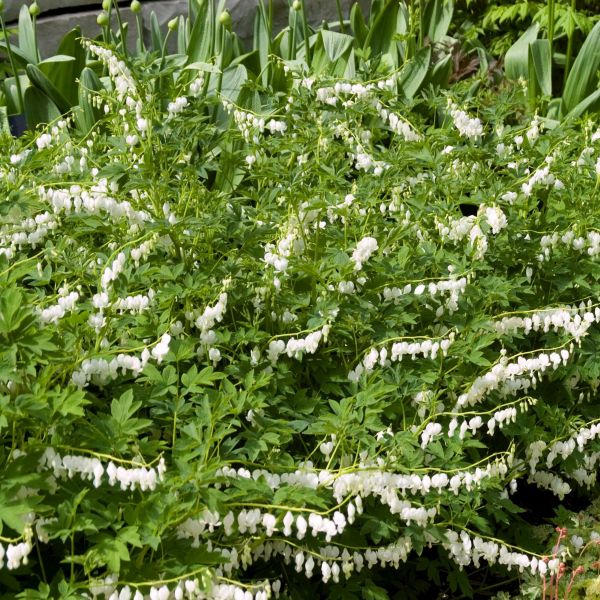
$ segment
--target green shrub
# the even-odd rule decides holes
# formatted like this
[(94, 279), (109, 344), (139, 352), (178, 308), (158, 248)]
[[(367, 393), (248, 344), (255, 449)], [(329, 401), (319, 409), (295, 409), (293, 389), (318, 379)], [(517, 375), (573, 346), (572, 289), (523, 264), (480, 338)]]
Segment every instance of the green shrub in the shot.
[(397, 95), (396, 72), (384, 79), (343, 81), (312, 76), (293, 62), (282, 63), (291, 93), (270, 97), (253, 81), (207, 92), (204, 77), (157, 79), (143, 60), (127, 65), (101, 44), (87, 45), (110, 72), (111, 91), (91, 93), (100, 119), (85, 136), (64, 121), (17, 141), (3, 136), (0, 157), (0, 451), (1, 589), (5, 598), (180, 598), (429, 597), (438, 591), (486, 596), (488, 575), (507, 582), (527, 570), (536, 577), (559, 570), (560, 557), (544, 561), (547, 546), (536, 539), (527, 520), (541, 508), (520, 497), (520, 488), (546, 488), (561, 501), (576, 491), (591, 498), (597, 490), (599, 299), (598, 133), (590, 122), (580, 131), (563, 128), (543, 132), (539, 122), (518, 119), (522, 107), (508, 96), (483, 95), (467, 107), (457, 87), (453, 97), (430, 99), (439, 127), (433, 127)]

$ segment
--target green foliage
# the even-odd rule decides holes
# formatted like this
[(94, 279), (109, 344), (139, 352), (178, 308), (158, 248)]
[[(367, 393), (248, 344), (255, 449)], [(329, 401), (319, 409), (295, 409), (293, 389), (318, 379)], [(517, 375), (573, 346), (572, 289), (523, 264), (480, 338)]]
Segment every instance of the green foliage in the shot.
[[(260, 4), (253, 52), (244, 53), (219, 4), (195, 2), (196, 22), (176, 20), (177, 53), (167, 54), (168, 36), (154, 24), (152, 48), (127, 52), (122, 29), (78, 50), (73, 37), (63, 43), (64, 57), (25, 66), (33, 83), (24, 92), (37, 100), (36, 123), (55, 120), (22, 138), (0, 137), (0, 541), (0, 598), (107, 598), (254, 597), (411, 598), (465, 595), (479, 598), (519, 584), (506, 566), (521, 571), (522, 594), (540, 595), (544, 562), (553, 573), (565, 559), (535, 524), (553, 517), (563, 526), (576, 500), (589, 509), (575, 530), (591, 544), (599, 437), (598, 386), (600, 213), (594, 201), (600, 170), (598, 122), (557, 124), (545, 130), (541, 118), (530, 119), (518, 88), (485, 86), (486, 72), (441, 94), (449, 76), (452, 3), (405, 4), (375, 1), (368, 20), (354, 7), (344, 31), (308, 28), (303, 6), (291, 7), (289, 28), (274, 36), (268, 5)], [(506, 64), (535, 74), (536, 98), (550, 91), (549, 42), (536, 33)], [(578, 557), (591, 569), (593, 544)], [(77, 90), (60, 88), (78, 78)]]

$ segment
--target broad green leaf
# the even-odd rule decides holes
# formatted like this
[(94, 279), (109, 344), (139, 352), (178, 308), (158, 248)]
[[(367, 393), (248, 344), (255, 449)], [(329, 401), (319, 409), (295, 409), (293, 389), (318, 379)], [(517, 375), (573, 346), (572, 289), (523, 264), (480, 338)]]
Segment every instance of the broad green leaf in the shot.
[(364, 50), (370, 49), (372, 57), (376, 57), (389, 52), (395, 42), (393, 37), (397, 32), (397, 17), (399, 8), (399, 4), (397, 0), (386, 0), (384, 7), (378, 14), (369, 30), (363, 46)]
[(69, 103), (63, 95), (41, 70), (36, 66), (31, 64), (26, 67), (29, 78), (34, 86), (42, 92), (54, 103), (61, 113), (66, 113), (70, 107)]
[(150, 27), (152, 43), (152, 47), (155, 52), (159, 52), (162, 50), (163, 40), (158, 19), (155, 12), (152, 10), (150, 17)]
[(193, 70), (205, 72), (218, 74), (220, 72), (219, 68), (214, 65), (204, 62), (195, 62), (185, 66), (183, 70)]
[(536, 23), (530, 26), (512, 46), (507, 52), (505, 58), (505, 71), (508, 78), (515, 80), (522, 78), (527, 80), (529, 73), (529, 44), (536, 40), (540, 26)]
[[(19, 98), (18, 89), (16, 84), (16, 80), (13, 76), (4, 80), (4, 91), (7, 107), (8, 114), (12, 115), (16, 114), (20, 114), (24, 111)], [(30, 86), (30, 81), (26, 75), (19, 75), (22, 93), (25, 93), (26, 88)]]
[(444, 87), (448, 85), (453, 69), (454, 64), (452, 54), (447, 54), (446, 56), (432, 66), (426, 80), (428, 84), (429, 82), (435, 86)]
[(271, 50), (271, 39), (268, 16), (263, 2), (259, 2), (256, 9), (254, 23), (253, 50), (257, 51), (259, 57), (261, 74), (261, 78), (264, 85), (268, 84), (269, 77), (268, 68), (269, 55)]
[[(27, 53), (23, 52), (18, 46), (11, 44), (11, 50), (16, 67), (20, 67), (24, 68), (28, 64), (38, 62), (31, 60)], [(0, 48), (5, 54), (7, 50), (7, 45), (4, 40), (0, 40)]]
[(60, 63), (71, 62), (75, 61), (75, 57), (61, 54), (58, 54), (53, 56), (38, 63), (38, 67), (43, 70), (43, 67), (53, 66), (56, 63)]
[(359, 47), (363, 47), (368, 34), (368, 28), (359, 3), (355, 1), (350, 11), (350, 23), (356, 42)]
[(563, 100), (563, 113), (569, 113), (582, 101), (598, 88), (598, 71), (600, 68), (600, 22), (598, 22), (589, 34), (583, 44), (574, 62), (564, 87)]
[(58, 50), (58, 54), (47, 59), (41, 62), (37, 65), (41, 70), (55, 86), (60, 93), (65, 97), (72, 107), (77, 103), (78, 96), (77, 80), (80, 76), (82, 70), (85, 66), (85, 50), (80, 41), (81, 35), (81, 30), (77, 27), (66, 34), (62, 39)]
[(78, 125), (84, 134), (87, 134), (94, 126), (100, 116), (100, 111), (91, 100), (91, 94), (96, 91), (103, 89), (102, 83), (94, 71), (88, 67), (82, 70), (78, 88), (78, 98), (79, 104), (75, 111), (75, 116)]
[(597, 113), (600, 109), (600, 89), (598, 89), (580, 102), (568, 113), (564, 116), (564, 120), (575, 120), (583, 116), (586, 112)]
[(18, 29), (18, 37), (19, 47), (22, 52), (27, 58), (30, 63), (36, 64), (39, 60), (39, 56), (36, 45), (36, 41), (34, 28), (31, 16), (27, 4), (23, 4), (19, 12)]
[(312, 63), (312, 67), (315, 73), (325, 73), (335, 76), (342, 76), (346, 70), (346, 65), (352, 48), (353, 38), (347, 35), (335, 32), (322, 30), (319, 34), (314, 49)]
[(321, 36), (325, 53), (328, 58), (332, 63), (343, 57), (353, 45), (354, 39), (352, 36), (336, 32), (322, 30)]
[(188, 31), (184, 17), (180, 15), (177, 30), (177, 53), (182, 55), (186, 54), (187, 49), (189, 40), (188, 35)]
[(427, 36), (432, 42), (440, 42), (446, 35), (452, 19), (454, 8), (454, 4), (453, 0), (429, 0), (425, 5), (423, 21), (424, 29)]
[(537, 84), (543, 96), (551, 97), (552, 93), (552, 73), (551, 50), (549, 40), (543, 39), (541, 40), (535, 40), (529, 45), (530, 58)]
[(242, 88), (242, 87), (248, 79), (247, 69), (242, 65), (238, 65), (233, 67), (229, 67), (224, 70), (221, 91), (221, 95), (234, 103), (236, 102)]
[(400, 74), (399, 87), (405, 97), (409, 100), (413, 99), (420, 88), (428, 72), (431, 58), (431, 47), (429, 46), (419, 50), (412, 59), (405, 64)]
[(197, 16), (189, 40), (187, 51), (188, 63), (202, 62), (206, 63), (214, 56), (214, 44), (215, 26), (214, 9), (212, 0), (200, 0), (197, 3)]

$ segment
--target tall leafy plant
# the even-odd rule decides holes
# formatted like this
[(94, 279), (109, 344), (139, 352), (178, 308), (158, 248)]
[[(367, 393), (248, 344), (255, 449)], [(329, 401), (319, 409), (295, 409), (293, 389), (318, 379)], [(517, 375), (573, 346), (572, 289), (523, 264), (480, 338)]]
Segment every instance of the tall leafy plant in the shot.
[(577, 118), (586, 112), (595, 111), (600, 108), (600, 93), (598, 89), (600, 62), (600, 21), (592, 29), (582, 45), (568, 73), (562, 89), (553, 90), (553, 82), (556, 78), (553, 45), (552, 29), (549, 29), (547, 38), (539, 38), (540, 28), (537, 24), (532, 25), (507, 52), (505, 63), (507, 76), (512, 80), (523, 79), (527, 84), (530, 110), (542, 110), (551, 119), (566, 119)]

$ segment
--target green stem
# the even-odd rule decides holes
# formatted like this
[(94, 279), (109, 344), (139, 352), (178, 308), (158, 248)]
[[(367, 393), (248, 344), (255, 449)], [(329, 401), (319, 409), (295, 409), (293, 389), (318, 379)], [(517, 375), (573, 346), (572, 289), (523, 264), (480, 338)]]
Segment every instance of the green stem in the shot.
[(41, 60), (38, 43), (37, 26), (36, 27), (37, 17), (33, 15), (32, 20), (33, 35), (34, 47), (35, 56), (38, 62)]
[(293, 11), (294, 14), (293, 19), (292, 27), (290, 33), (290, 38), (288, 56), (289, 60), (294, 60), (296, 55), (295, 48), (296, 41), (295, 38), (295, 34), (297, 22), (297, 11)]
[(41, 571), (42, 579), (44, 583), (47, 583), (47, 578), (44, 565), (43, 558), (41, 553), (39, 544), (40, 544), (39, 540), (36, 540), (35, 544)]
[(224, 54), (223, 50), (225, 43), (225, 32), (226, 30), (224, 26), (221, 29), (221, 35), (220, 42), (221, 46), (219, 56), (219, 71), (217, 89), (217, 96), (219, 96), (221, 92), (222, 86), (223, 75), (224, 63)]
[(165, 64), (166, 54), (167, 45), (169, 37), (171, 33), (171, 29), (167, 29), (167, 32), (163, 41), (161, 52), (161, 59), (158, 70), (159, 74), (156, 79), (154, 87), (156, 93), (161, 89), (163, 76), (160, 75), (163, 69)]
[[(75, 563), (74, 559), (75, 553), (75, 534), (73, 530), (70, 537), (71, 545), (71, 553), (70, 576), (70, 582), (72, 585), (75, 581)], [(74, 520), (74, 514), (73, 517)]]
[(12, 51), (9, 37), (7, 33), (5, 25), (4, 20), (0, 14), (0, 25), (2, 30), (3, 36), (6, 41), (7, 52), (12, 72), (15, 79), (19, 106), (17, 108), (18, 114), (23, 113), (24, 107), (23, 95), (18, 72), (16, 68)]
[[(570, 71), (573, 49), (573, 42), (574, 32), (568, 34), (568, 41), (565, 62), (564, 81), (566, 82), (568, 75)], [(570, 9), (574, 13), (576, 9), (576, 0), (571, 0)]]
[(555, 11), (555, 7), (554, 0), (548, 0), (548, 37), (550, 49), (550, 58), (551, 64), (553, 57), (553, 51), (554, 29)]
[(345, 34), (345, 28), (343, 14), (340, 0), (336, 0), (337, 10), (338, 14), (340, 31)]
[(118, 2), (114, 3), (116, 17), (118, 22), (121, 40), (122, 47), (124, 56), (128, 59), (128, 53), (126, 41), (126, 37), (124, 24), (121, 16), (119, 7)]

